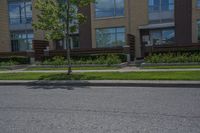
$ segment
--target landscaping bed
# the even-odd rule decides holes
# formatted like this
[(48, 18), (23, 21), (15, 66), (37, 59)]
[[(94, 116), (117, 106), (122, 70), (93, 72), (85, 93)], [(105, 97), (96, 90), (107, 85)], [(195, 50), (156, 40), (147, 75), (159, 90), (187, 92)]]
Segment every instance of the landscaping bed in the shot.
[(169, 65), (171, 64), (164, 65), (160, 65), (152, 64), (152, 66), (148, 65), (150, 66), (145, 66), (145, 65), (141, 67), (144, 69), (200, 69), (200, 65), (183, 65), (185, 64), (181, 65)]
[(187, 69), (196, 68), (200, 68), (200, 52), (190, 52), (192, 53), (184, 52), (180, 52), (176, 53), (155, 53), (150, 55), (145, 58), (145, 63), (142, 63), (140, 67), (142, 68), (149, 69)]
[(145, 63), (199, 63), (200, 65), (200, 52), (190, 52), (192, 53), (184, 52), (179, 52), (177, 53), (155, 53), (150, 55), (145, 58)]

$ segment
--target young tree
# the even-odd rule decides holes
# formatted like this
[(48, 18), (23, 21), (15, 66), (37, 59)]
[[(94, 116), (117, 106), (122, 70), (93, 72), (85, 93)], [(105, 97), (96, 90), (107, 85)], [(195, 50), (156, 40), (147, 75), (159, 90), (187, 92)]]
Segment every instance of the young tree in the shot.
[(68, 71), (68, 75), (69, 74), (71, 73), (71, 69), (70, 48), (70, 34), (72, 34), (77, 31), (78, 28), (80, 24), (84, 23), (86, 20), (86, 16), (78, 11), (78, 9), (82, 8), (89, 5), (91, 3), (96, 1), (94, 0), (37, 0), (35, 4), (35, 8), (40, 12), (37, 16), (38, 20), (37, 22), (33, 24), (34, 29), (37, 30), (41, 30), (45, 31), (45, 39), (50, 40), (60, 40), (64, 39), (65, 44), (67, 48)]

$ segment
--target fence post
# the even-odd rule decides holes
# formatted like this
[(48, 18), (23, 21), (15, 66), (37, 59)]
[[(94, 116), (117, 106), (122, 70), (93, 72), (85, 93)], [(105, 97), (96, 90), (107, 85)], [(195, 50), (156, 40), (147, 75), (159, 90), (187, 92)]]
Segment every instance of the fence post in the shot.
[(42, 61), (44, 59), (45, 55), (45, 48), (46, 50), (49, 45), (49, 42), (48, 41), (40, 40), (33, 40), (33, 46), (35, 58), (36, 61)]
[(130, 48), (130, 46), (126, 45), (124, 46), (123, 47), (123, 52), (126, 56), (127, 58), (127, 62), (130, 63), (131, 61)]

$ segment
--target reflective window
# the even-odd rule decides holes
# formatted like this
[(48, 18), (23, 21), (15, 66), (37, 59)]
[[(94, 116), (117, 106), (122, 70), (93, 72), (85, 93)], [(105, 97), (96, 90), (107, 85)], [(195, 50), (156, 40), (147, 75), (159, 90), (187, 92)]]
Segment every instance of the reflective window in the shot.
[(198, 40), (200, 43), (200, 20), (197, 22), (198, 26)]
[(174, 20), (174, 0), (149, 0), (148, 6), (149, 8), (149, 19), (150, 23), (155, 23), (170, 22)]
[(173, 29), (165, 29), (167, 30), (162, 30), (162, 43), (164, 44), (173, 43), (175, 40), (174, 41), (175, 37), (175, 33)]
[(156, 45), (167, 44), (174, 43), (175, 39), (174, 41), (175, 37), (175, 33), (174, 29), (161, 29), (159, 30), (154, 30), (150, 31), (150, 38), (151, 44)]
[[(80, 48), (80, 38), (78, 34), (73, 34), (75, 35), (71, 35), (70, 38), (70, 46), (72, 49), (76, 48)], [(54, 41), (55, 48), (58, 50), (66, 49), (67, 45), (66, 47), (64, 40), (58, 40)]]
[(33, 32), (34, 31), (21, 31), (19, 32), (11, 32), (11, 39), (12, 51), (24, 51), (31, 50), (32, 48)]
[(197, 0), (197, 7), (200, 8), (200, 0)]
[(124, 0), (97, 0), (95, 7), (95, 10), (96, 18), (107, 17), (123, 16), (124, 16)]
[(100, 47), (114, 47), (121, 46), (125, 45), (125, 28), (123, 27), (117, 27), (115, 28), (108, 28), (100, 29), (96, 29), (96, 41), (98, 49)]
[(9, 2), (9, 15), (10, 23), (11, 25), (16, 24), (22, 24), (31, 23), (32, 21), (32, 5), (31, 1), (29, 2), (24, 2), (20, 1), (18, 2)]

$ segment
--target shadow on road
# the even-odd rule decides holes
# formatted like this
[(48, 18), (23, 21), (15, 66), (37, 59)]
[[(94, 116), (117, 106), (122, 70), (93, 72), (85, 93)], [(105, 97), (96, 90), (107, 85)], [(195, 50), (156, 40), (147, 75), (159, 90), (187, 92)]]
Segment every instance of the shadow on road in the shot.
[(68, 75), (63, 73), (61, 74), (55, 74), (45, 75), (40, 77), (39, 80), (93, 80), (97, 79), (97, 76), (90, 76), (92, 75), (89, 76), (81, 74), (74, 74)]
[[(73, 86), (66, 86), (52, 85), (45, 85), (37, 86), (33, 86), (29, 85), (28, 88), (29, 89), (43, 89), (47, 90), (60, 89), (70, 90), (74, 90), (75, 87)], [(82, 88), (82, 87), (81, 86), (81, 88)]]

